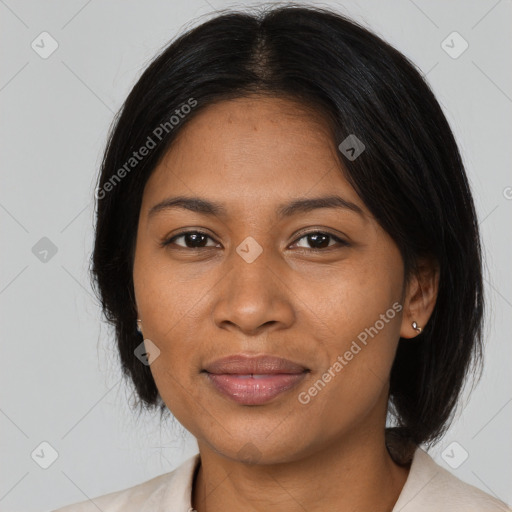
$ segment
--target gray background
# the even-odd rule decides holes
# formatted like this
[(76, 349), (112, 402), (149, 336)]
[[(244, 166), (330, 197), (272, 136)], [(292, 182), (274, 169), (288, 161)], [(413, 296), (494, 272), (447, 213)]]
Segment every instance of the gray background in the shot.
[[(171, 470), (196, 451), (195, 441), (176, 424), (159, 424), (158, 417), (135, 417), (129, 409), (130, 391), (121, 378), (111, 336), (90, 289), (87, 271), (93, 239), (93, 188), (109, 124), (141, 72), (158, 49), (183, 30), (208, 18), (195, 18), (228, 6), (244, 6), (219, 0), (141, 1), (38, 1), (0, 0), (2, 63), (0, 81), (2, 186), (0, 190), (1, 253), (0, 298), (2, 319), (1, 396), (0, 410), (1, 446), (0, 511), (41, 511), (125, 488)], [(487, 298), (489, 302), (485, 374), (444, 439), (431, 452), (437, 461), (459, 477), (511, 503), (512, 409), (510, 322), (512, 310), (510, 218), (512, 206), (511, 145), (512, 104), (511, 27), (512, 1), (355, 0), (323, 3), (364, 23), (412, 59), (422, 69), (443, 107), (461, 147), (477, 205), (485, 248)], [(470, 45), (458, 58), (452, 58), (441, 45), (454, 30)], [(30, 47), (33, 41), (48, 50), (51, 43), (38, 37), (45, 30), (59, 43), (56, 51), (45, 60)], [(59, 454), (47, 470), (39, 467), (51, 454), (40, 442), (47, 441)], [(448, 38), (452, 53), (462, 50), (462, 40)], [(57, 249), (56, 254), (40, 252), (49, 246), (46, 236)], [(456, 469), (466, 453), (469, 457)]]

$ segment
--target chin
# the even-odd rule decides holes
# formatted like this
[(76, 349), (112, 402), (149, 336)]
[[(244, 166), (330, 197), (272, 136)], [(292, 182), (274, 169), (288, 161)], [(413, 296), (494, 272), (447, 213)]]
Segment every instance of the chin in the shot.
[[(307, 432), (301, 432), (297, 429), (287, 428), (288, 432), (268, 430), (269, 434), (256, 427), (253, 431), (248, 425), (243, 429), (234, 428), (231, 426), (225, 430), (237, 433), (230, 437), (223, 428), (219, 434), (223, 438), (211, 438), (211, 430), (208, 437), (202, 437), (209, 449), (214, 451), (220, 455), (233, 461), (249, 464), (256, 464), (265, 465), (286, 463), (300, 459), (315, 451), (314, 442), (309, 443), (306, 437)], [(290, 431), (294, 432), (293, 436), (288, 435)], [(198, 441), (200, 448), (203, 443)]]

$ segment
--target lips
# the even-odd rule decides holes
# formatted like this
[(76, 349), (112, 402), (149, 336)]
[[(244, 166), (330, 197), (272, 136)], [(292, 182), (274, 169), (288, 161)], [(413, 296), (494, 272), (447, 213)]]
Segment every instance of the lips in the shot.
[(223, 358), (206, 365), (205, 369), (208, 373), (215, 374), (237, 374), (241, 375), (260, 374), (298, 374), (304, 372), (307, 368), (289, 360), (273, 356), (264, 355), (262, 356), (253, 356), (236, 355)]
[(270, 356), (253, 356), (235, 355), (215, 361), (207, 365), (203, 371), (216, 391), (236, 402), (245, 405), (261, 405), (271, 400), (280, 394), (295, 387), (306, 375), (310, 371), (305, 367), (286, 359)]

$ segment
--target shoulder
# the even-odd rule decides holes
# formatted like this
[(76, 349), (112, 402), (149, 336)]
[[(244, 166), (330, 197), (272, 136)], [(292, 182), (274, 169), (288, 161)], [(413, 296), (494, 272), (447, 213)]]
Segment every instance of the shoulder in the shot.
[(512, 512), (511, 508), (501, 501), (473, 486), (464, 482), (436, 463), (429, 454), (418, 447), (414, 454), (408, 479), (393, 510), (403, 512)]
[(190, 500), (193, 476), (196, 467), (199, 461), (199, 454), (196, 454), (185, 461), (173, 471), (156, 477), (129, 488), (113, 492), (91, 499), (62, 507), (50, 512), (96, 512), (100, 511), (105, 512), (157, 512), (169, 510), (171, 506), (177, 510), (187, 510), (190, 506)]

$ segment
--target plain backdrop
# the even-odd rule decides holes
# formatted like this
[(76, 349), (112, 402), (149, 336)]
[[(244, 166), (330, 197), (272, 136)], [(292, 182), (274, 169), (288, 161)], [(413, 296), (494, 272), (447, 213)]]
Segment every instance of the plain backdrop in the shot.
[[(160, 48), (186, 29), (212, 17), (217, 9), (257, 5), (214, 0), (144, 1), (124, 0), (78, 0), (54, 1), (0, 0), (1, 39), (0, 115), (2, 185), (0, 189), (1, 257), (0, 291), (2, 345), (0, 395), (1, 462), (0, 511), (43, 511), (128, 487), (173, 469), (198, 450), (194, 439), (176, 422), (160, 424), (158, 415), (136, 417), (130, 408), (130, 388), (122, 381), (112, 336), (104, 322), (89, 283), (88, 269), (93, 240), (94, 185), (108, 129), (114, 115), (146, 65)], [(488, 301), (485, 372), (473, 394), (465, 399), (447, 436), (430, 451), (436, 461), (460, 478), (508, 502), (512, 502), (512, 391), (510, 334), (512, 311), (510, 219), (512, 208), (511, 141), (512, 109), (511, 26), (512, 2), (508, 0), (433, 0), (345, 0), (322, 3), (363, 23), (411, 58), (427, 77), (458, 139), (475, 196), (485, 250), (486, 297)]]

